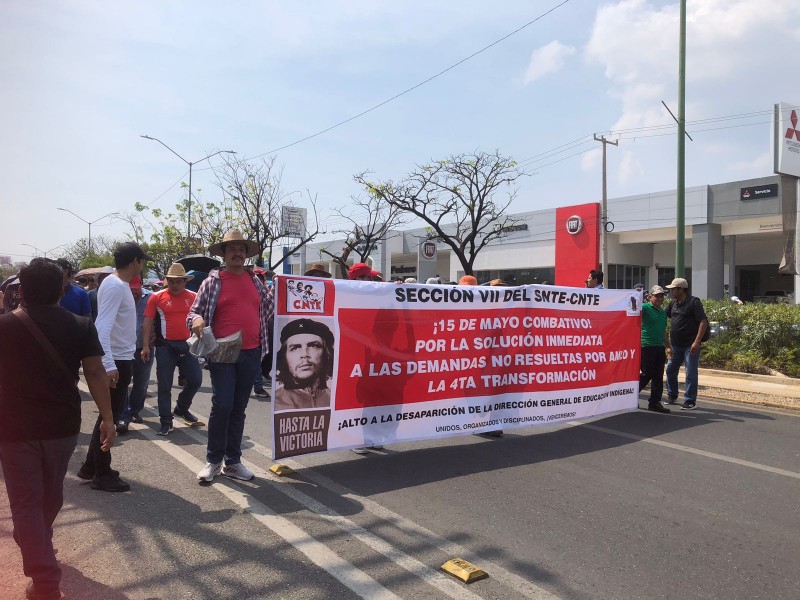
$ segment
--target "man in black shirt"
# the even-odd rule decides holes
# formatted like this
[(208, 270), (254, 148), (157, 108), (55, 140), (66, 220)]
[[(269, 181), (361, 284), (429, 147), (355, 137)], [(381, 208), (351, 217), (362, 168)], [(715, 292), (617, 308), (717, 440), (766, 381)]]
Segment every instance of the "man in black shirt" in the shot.
[[(101, 415), (101, 447), (105, 452), (113, 445), (115, 434), (107, 377), (101, 359), (103, 352), (94, 326), (89, 318), (77, 316), (59, 306), (63, 289), (63, 271), (54, 261), (38, 258), (19, 272), (23, 312), (0, 315), (0, 338), (7, 343), (0, 344), (0, 455), (14, 527), (13, 536), (22, 553), (24, 574), (32, 578), (25, 595), (31, 600), (45, 600), (60, 598), (61, 571), (56, 560), (52, 542), (52, 525), (63, 503), (63, 483), (69, 460), (75, 448), (81, 422), (81, 397), (77, 386), (79, 366), (83, 367), (84, 376)], [(48, 350), (39, 336), (30, 328), (37, 328), (52, 348)]]
[(675, 404), (679, 394), (677, 377), (679, 369), (684, 362), (686, 375), (683, 410), (692, 410), (696, 408), (698, 377), (698, 369), (703, 337), (709, 325), (702, 303), (699, 298), (691, 296), (688, 291), (688, 282), (682, 278), (676, 278), (666, 288), (671, 292), (672, 300), (667, 308), (667, 316), (670, 320), (669, 345), (666, 350), (668, 359), (666, 370), (666, 385), (669, 404)]

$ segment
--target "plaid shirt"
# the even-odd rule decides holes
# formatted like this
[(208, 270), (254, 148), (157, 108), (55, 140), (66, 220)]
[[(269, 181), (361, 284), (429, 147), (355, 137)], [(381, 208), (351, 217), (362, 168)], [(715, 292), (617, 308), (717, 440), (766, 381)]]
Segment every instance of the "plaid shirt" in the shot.
[[(219, 270), (212, 270), (202, 283), (187, 317), (187, 324), (190, 329), (194, 320), (199, 317), (203, 318), (206, 326), (212, 326), (215, 311), (222, 287), (219, 275)], [(268, 337), (268, 321), (273, 317), (274, 305), (272, 289), (267, 289), (264, 285), (253, 273), (248, 271), (258, 291), (260, 298), (260, 304), (259, 309), (261, 357), (265, 356), (269, 348)]]

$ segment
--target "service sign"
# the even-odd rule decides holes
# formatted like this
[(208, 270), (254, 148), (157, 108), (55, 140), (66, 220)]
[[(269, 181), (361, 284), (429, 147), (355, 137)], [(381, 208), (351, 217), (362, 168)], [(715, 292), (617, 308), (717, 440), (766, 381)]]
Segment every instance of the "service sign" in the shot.
[(273, 454), (276, 459), (315, 452), (471, 434), (555, 423), (637, 408), (642, 293), (629, 290), (601, 290), (534, 285), (508, 288), (379, 283), (283, 276), (276, 280), (273, 381)]
[(765, 185), (755, 186), (740, 188), (740, 199), (744, 201), (772, 197), (777, 197), (778, 195), (779, 188), (777, 183)]

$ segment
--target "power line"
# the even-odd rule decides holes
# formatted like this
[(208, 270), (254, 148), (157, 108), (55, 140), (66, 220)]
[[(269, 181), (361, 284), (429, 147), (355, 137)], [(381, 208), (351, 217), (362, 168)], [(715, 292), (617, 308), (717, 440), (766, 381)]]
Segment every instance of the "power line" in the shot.
[(285, 145), (251, 157), (253, 159), (272, 154), (317, 137), (366, 115), (432, 81), (516, 34), (545, 17), (570, 1), (564, 0), (563, 1), (511, 32), (424, 80), (366, 110), (315, 133)]

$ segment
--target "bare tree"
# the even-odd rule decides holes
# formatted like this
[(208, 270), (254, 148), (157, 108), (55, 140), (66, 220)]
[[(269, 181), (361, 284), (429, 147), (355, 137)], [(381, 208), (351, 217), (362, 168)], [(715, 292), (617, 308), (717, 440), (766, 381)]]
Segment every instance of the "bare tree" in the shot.
[(223, 159), (223, 164), (214, 170), (219, 186), (233, 203), (233, 213), (241, 224), (244, 233), (259, 245), (258, 266), (264, 266), (264, 254), (268, 254), (268, 268), (273, 269), (282, 263), (284, 259), (283, 254), (274, 252), (276, 246), (286, 246), (293, 245), (290, 253), (294, 253), (304, 245), (312, 241), (319, 233), (319, 226), (316, 208), (316, 198), (307, 193), (314, 222), (313, 232), (307, 225), (302, 231), (288, 232), (283, 217), (285, 209), (297, 207), (289, 200), (293, 193), (286, 193), (282, 187), (282, 177), (283, 169), (276, 166), (276, 157), (271, 157), (254, 164), (233, 155), (225, 155)]
[(351, 197), (352, 205), (346, 209), (337, 209), (332, 211), (347, 223), (346, 227), (332, 232), (343, 236), (345, 240), (341, 253), (336, 254), (324, 249), (319, 251), (328, 255), (338, 266), (343, 276), (348, 272), (347, 260), (351, 254), (357, 255), (358, 262), (364, 262), (374, 249), (379, 241), (384, 240), (390, 231), (405, 223), (406, 214), (396, 206), (392, 205), (383, 197), (368, 189), (368, 197)]
[[(426, 223), (429, 239), (438, 239), (448, 245), (460, 262), (465, 274), (473, 274), (474, 261), (482, 248), (506, 235), (520, 222), (504, 213), (516, 196), (516, 189), (511, 187), (524, 173), (513, 159), (501, 155), (496, 150), (493, 154), (481, 153), (455, 155), (426, 165), (420, 165), (402, 181), (369, 182), (365, 173), (355, 176), (355, 180), (364, 185), (372, 193), (398, 209), (421, 219)], [(502, 188), (507, 188), (501, 200), (496, 200)]]

